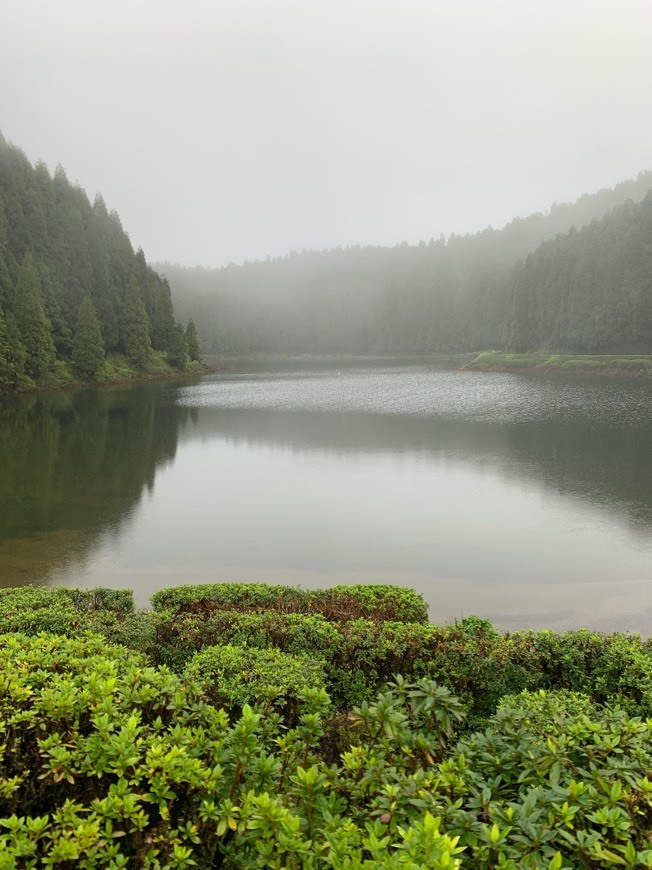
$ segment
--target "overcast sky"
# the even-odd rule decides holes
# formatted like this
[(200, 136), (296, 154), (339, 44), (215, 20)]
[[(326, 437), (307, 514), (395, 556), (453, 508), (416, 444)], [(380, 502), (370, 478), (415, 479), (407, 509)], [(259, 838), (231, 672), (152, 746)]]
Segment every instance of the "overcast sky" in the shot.
[(58, 163), (93, 196), (98, 190), (118, 213), (135, 246), (143, 246), (148, 259), (215, 266), (301, 250), (352, 244), (396, 244), (494, 226), (629, 178), (652, 166), (652, 0), (247, 0), (0, 0), (0, 131), (35, 161), (42, 158), (53, 171)]

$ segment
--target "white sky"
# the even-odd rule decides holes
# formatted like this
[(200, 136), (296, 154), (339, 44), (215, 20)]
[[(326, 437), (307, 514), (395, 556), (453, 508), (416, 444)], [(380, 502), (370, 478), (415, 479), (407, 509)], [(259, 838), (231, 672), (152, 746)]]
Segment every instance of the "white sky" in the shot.
[(100, 190), (110, 208), (116, 208), (135, 246), (143, 246), (148, 259), (217, 266), (297, 250), (351, 244), (391, 244), (493, 226), (632, 177), (652, 165), (652, 0), (308, 0), (0, 0), (0, 130), (33, 160), (43, 159), (53, 170), (59, 162), (92, 196)]

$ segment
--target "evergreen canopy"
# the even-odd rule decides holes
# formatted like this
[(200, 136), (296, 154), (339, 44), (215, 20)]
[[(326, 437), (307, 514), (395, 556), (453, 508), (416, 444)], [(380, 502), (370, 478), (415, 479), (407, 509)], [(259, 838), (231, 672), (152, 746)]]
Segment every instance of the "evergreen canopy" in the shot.
[(168, 282), (148, 265), (141, 249), (135, 253), (115, 211), (109, 212), (100, 194), (92, 204), (82, 188), (69, 182), (61, 166), (51, 175), (43, 162), (33, 166), (21, 150), (10, 144), (0, 135), (0, 390), (5, 391), (36, 382), (59, 361), (72, 364), (77, 375), (89, 380), (97, 376), (106, 353), (125, 354), (137, 368), (146, 365), (151, 349), (165, 353), (170, 363), (184, 369), (188, 357), (180, 358), (178, 334)]

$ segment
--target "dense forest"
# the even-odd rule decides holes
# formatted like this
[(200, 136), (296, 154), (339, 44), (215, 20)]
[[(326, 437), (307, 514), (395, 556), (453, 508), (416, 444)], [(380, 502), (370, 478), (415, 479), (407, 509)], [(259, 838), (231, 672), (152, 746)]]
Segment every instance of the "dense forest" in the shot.
[(132, 371), (146, 371), (156, 359), (183, 370), (189, 357), (200, 357), (193, 325), (184, 331), (175, 318), (168, 283), (148, 265), (141, 249), (135, 253), (115, 211), (109, 211), (99, 194), (91, 204), (84, 190), (69, 181), (60, 166), (52, 177), (43, 162), (33, 166), (24, 154), (0, 137), (0, 391), (29, 387), (46, 380), (64, 382), (71, 377), (83, 380), (101, 379), (106, 372), (106, 355), (122, 354)]
[(625, 203), (599, 221), (543, 244), (513, 271), (503, 299), (504, 322), (503, 345), (518, 352), (535, 348), (567, 349), (581, 353), (652, 352), (652, 192), (641, 203)]
[(548, 212), (515, 219), (500, 231), (490, 228), (473, 235), (444, 237), (414, 246), (403, 243), (391, 248), (358, 246), (328, 251), (293, 253), (286, 257), (219, 269), (185, 268), (168, 263), (155, 266), (170, 280), (175, 308), (184, 319), (191, 317), (198, 323), (202, 346), (206, 352), (453, 352), (495, 348), (552, 347), (568, 351), (652, 350), (652, 336), (645, 331), (646, 307), (652, 305), (649, 276), (649, 202), (641, 203), (652, 186), (652, 172), (644, 172), (635, 179), (584, 197), (572, 204), (554, 204)]

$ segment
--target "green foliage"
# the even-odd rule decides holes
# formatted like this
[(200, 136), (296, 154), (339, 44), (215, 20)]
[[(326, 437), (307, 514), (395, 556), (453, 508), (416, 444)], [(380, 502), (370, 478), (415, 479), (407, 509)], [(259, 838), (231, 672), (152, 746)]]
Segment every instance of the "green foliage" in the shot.
[(44, 312), (40, 278), (32, 254), (27, 252), (23, 259), (16, 278), (14, 313), (19, 330), (21, 343), (25, 353), (24, 362), (24, 373), (35, 380), (45, 373), (55, 362), (56, 352), (51, 333), (51, 324)]
[[(649, 701), (650, 645), (634, 637), (586, 632), (502, 634), (484, 620), (471, 616), (452, 627), (406, 626), (442, 658), (432, 660), (443, 670), (446, 649), (450, 679), (490, 694), (528, 675), (532, 683), (556, 683), (558, 688), (505, 694), (482, 728), (459, 739), (467, 705), (439, 680), (392, 678), (376, 697), (332, 717), (321, 665), (307, 659), (249, 645), (211, 647), (198, 654), (181, 677), (149, 665), (144, 655), (93, 637), (0, 635), (0, 868), (50, 866), (170, 868), (174, 867), (289, 868), (357, 870), (416, 868), (470, 868), (482, 870), (561, 870), (565, 868), (652, 867), (652, 720), (629, 715), (623, 704), (642, 710)], [(19, 611), (70, 610), (91, 618), (105, 611), (128, 619), (134, 615), (132, 597), (126, 592), (28, 589), (1, 591), (3, 619), (16, 619)], [(324, 617), (271, 613), (269, 624), (258, 623), (257, 631), (278, 632), (299, 646), (311, 631), (325, 643), (327, 630), (361, 634), (361, 619), (330, 624)], [(241, 620), (240, 631), (246, 634), (262, 614), (226, 612)], [(397, 624), (368, 622), (376, 632)], [(491, 660), (485, 672), (473, 656)], [(232, 716), (214, 706), (225, 700)]]
[(15, 387), (19, 372), (23, 370), (23, 362), (16, 357), (16, 345), (11, 341), (8, 327), (1, 306), (0, 308), (0, 395), (12, 391)]
[(163, 663), (179, 671), (194, 654), (208, 646), (225, 645), (247, 646), (262, 649), (274, 647), (292, 655), (310, 655), (323, 660), (332, 660), (334, 652), (340, 644), (341, 636), (336, 625), (328, 621), (322, 615), (289, 614), (267, 611), (214, 610), (206, 613), (186, 612), (175, 614), (171, 611), (157, 610), (151, 615), (155, 621), (155, 638), (152, 643), (151, 656), (158, 663)]
[(101, 329), (92, 301), (89, 296), (85, 296), (81, 305), (72, 344), (72, 361), (77, 372), (84, 378), (90, 380), (95, 378), (100, 371), (105, 357), (105, 352)]
[(492, 351), (481, 353), (463, 367), (467, 369), (509, 371), (519, 371), (533, 369), (544, 371), (556, 371), (582, 373), (626, 374), (647, 375), (652, 373), (652, 357), (638, 355), (620, 356), (607, 354), (598, 356), (587, 355), (573, 356), (561, 354), (548, 355), (539, 353), (517, 354), (500, 353)]
[(177, 866), (176, 857), (198, 853), (199, 809), (203, 798), (221, 775), (214, 770), (213, 743), (223, 740), (227, 729), (226, 715), (204, 706), (169, 673), (148, 668), (142, 656), (105, 644), (99, 637), (74, 640), (44, 635), (31, 639), (17, 634), (0, 640), (0, 716), (3, 720), (2, 775), (0, 782), (0, 841), (19, 866), (50, 866), (70, 860), (84, 867)]
[[(498, 344), (503, 343), (516, 351), (550, 346), (578, 353), (620, 354), (612, 359), (613, 368), (628, 370), (630, 361), (627, 357), (623, 365), (614, 363), (622, 354), (649, 353), (652, 348), (651, 312), (652, 308), (649, 279), (652, 257), (648, 242), (652, 225), (652, 194), (648, 193), (642, 201), (626, 203), (598, 221), (543, 244), (512, 272), (501, 298), (505, 328)], [(583, 368), (587, 370), (609, 366), (609, 360), (588, 360)], [(577, 362), (569, 359), (562, 367), (568, 370), (577, 369)], [(633, 370), (648, 369), (645, 364)]]
[(185, 339), (189, 357), (191, 361), (201, 362), (202, 356), (199, 340), (194, 320), (191, 318), (187, 324), (185, 332)]
[(177, 369), (183, 370), (187, 367), (188, 359), (188, 346), (181, 323), (175, 323), (172, 329), (172, 338), (168, 345), (167, 358), (168, 362)]
[(207, 613), (216, 610), (273, 610), (283, 613), (322, 614), (326, 619), (337, 622), (362, 618), (381, 621), (388, 620), (423, 623), (427, 622), (427, 606), (422, 596), (411, 589), (387, 585), (367, 585), (337, 586), (322, 590), (304, 590), (292, 587), (253, 583), (221, 583), (190, 586), (180, 586), (157, 591), (151, 598), (154, 609), (171, 611), (175, 615), (186, 612)]
[(294, 722), (298, 714), (299, 700), (305, 688), (322, 689), (325, 683), (324, 664), (306, 656), (293, 656), (272, 647), (262, 649), (230, 645), (220, 645), (206, 648), (191, 659), (183, 673), (184, 680), (198, 687), (208, 701), (217, 707), (223, 707), (229, 711), (240, 710), (247, 704), (261, 705), (266, 712), (275, 708), (283, 712), (284, 721)]
[(195, 318), (204, 352), (221, 354), (258, 352), (305, 353), (390, 353), (455, 352), (507, 346), (519, 351), (551, 347), (579, 352), (652, 352), (652, 298), (650, 294), (650, 203), (641, 203), (652, 186), (652, 174), (647, 171), (634, 180), (580, 199), (575, 203), (553, 204), (549, 211), (515, 219), (501, 229), (488, 228), (472, 235), (456, 235), (410, 246), (404, 243), (393, 247), (355, 246), (342, 249), (296, 253), (264, 262), (251, 262), (219, 269), (185, 268), (167, 263), (158, 266), (171, 282), (175, 306), (181, 319)]
[(65, 587), (34, 587), (0, 588), (0, 634), (18, 632), (28, 635), (35, 635), (41, 632), (49, 632), (67, 636), (80, 635), (90, 631), (98, 632), (109, 638), (136, 648), (146, 646), (143, 614), (134, 613), (133, 596), (131, 590), (91, 589), (69, 589)]
[(550, 724), (558, 721), (560, 717), (564, 720), (569, 716), (592, 715), (596, 713), (596, 705), (587, 695), (565, 689), (547, 690), (541, 689), (535, 692), (524, 691), (517, 695), (504, 695), (498, 705), (498, 710), (508, 710), (514, 717), (521, 717), (527, 725), (537, 727), (542, 723)]
[(121, 337), (122, 347), (128, 358), (134, 362), (138, 368), (144, 369), (148, 361), (151, 350), (151, 342), (149, 332), (149, 324), (144, 304), (142, 290), (133, 276), (128, 283), (122, 307), (121, 326)]
[[(115, 212), (108, 212), (101, 196), (91, 205), (83, 190), (69, 182), (61, 166), (52, 177), (43, 163), (33, 167), (23, 153), (0, 137), (0, 357), (0, 391), (7, 392), (35, 387), (61, 386), (61, 378), (51, 376), (56, 363), (69, 364), (73, 348), (73, 333), (82, 331), (76, 338), (75, 369), (78, 377), (97, 378), (100, 374), (100, 341), (96, 330), (99, 323), (102, 348), (111, 353), (123, 349), (142, 370), (147, 362), (150, 343), (163, 355), (176, 337), (169, 284), (148, 266), (141, 251), (135, 254)], [(89, 312), (94, 309), (97, 323)]]

